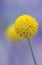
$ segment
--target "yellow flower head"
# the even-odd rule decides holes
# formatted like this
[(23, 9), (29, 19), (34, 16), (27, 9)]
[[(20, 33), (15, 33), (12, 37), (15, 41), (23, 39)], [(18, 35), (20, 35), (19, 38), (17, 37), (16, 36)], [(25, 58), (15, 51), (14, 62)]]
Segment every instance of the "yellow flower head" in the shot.
[(16, 24), (14, 24), (7, 29), (8, 33), (8, 35), (11, 39), (16, 40), (22, 39), (25, 38), (29, 38), (29, 39), (35, 35), (37, 33), (38, 29), (38, 24), (36, 20), (36, 19), (29, 15), (25, 14), (20, 16), (16, 19), (15, 23)]

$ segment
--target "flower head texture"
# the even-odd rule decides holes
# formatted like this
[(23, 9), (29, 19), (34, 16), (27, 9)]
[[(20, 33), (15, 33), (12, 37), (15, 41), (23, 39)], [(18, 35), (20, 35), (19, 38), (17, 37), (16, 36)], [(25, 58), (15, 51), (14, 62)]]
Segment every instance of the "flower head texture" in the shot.
[(20, 16), (19, 16), (16, 20), (14, 24), (7, 29), (8, 33), (8, 36), (14, 40), (17, 40), (25, 38), (29, 38), (29, 39), (35, 35), (37, 33), (38, 29), (38, 24), (36, 20), (36, 19), (29, 15), (25, 14)]

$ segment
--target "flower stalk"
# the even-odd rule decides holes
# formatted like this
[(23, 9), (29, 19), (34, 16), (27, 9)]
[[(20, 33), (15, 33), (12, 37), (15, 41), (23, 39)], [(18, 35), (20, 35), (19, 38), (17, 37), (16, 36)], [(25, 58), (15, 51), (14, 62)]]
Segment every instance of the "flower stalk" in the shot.
[(36, 59), (33, 51), (32, 45), (30, 41), (30, 39), (28, 39), (29, 44), (32, 56), (33, 57), (34, 65), (37, 65)]

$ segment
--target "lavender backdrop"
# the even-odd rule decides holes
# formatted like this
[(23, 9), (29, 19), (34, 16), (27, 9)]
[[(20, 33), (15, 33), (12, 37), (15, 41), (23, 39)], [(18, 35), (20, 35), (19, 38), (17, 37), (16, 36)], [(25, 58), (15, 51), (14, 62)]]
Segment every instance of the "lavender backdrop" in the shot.
[(39, 24), (39, 29), (37, 35), (31, 39), (32, 44), (34, 51), (36, 59), (38, 65), (42, 65), (42, 0), (0, 0), (0, 65), (34, 65), (32, 57), (28, 43), (28, 40), (25, 39), (19, 42), (16, 42), (19, 44), (13, 44), (11, 41), (7, 40), (7, 39), (4, 34), (4, 32), (3, 32), (8, 25), (14, 22), (15, 22), (15, 20), (19, 15), (27, 13), (25, 14), (27, 14), (31, 15), (36, 18)]

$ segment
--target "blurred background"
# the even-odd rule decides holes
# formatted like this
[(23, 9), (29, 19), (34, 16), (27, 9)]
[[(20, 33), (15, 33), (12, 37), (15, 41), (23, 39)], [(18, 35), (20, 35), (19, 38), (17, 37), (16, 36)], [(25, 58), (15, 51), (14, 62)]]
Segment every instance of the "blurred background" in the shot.
[[(15, 22), (16, 18), (20, 15), (22, 15), (22, 14), (28, 14), (36, 18), (39, 24), (39, 29), (38, 29), (38, 32), (36, 36), (31, 39), (32, 45), (33, 46), (34, 52), (35, 53), (35, 57), (36, 57), (37, 63), (38, 65), (42, 65), (42, 0), (0, 0), (0, 35), (1, 35), (1, 33), (3, 33), (3, 32), (8, 25), (13, 23), (13, 22)], [(33, 59), (32, 59), (31, 52), (30, 52), (30, 48), (29, 48), (28, 41), (27, 40), (23, 40), (21, 42), (19, 42), (20, 44), (17, 44), (17, 46), (21, 47), (19, 49), (20, 49), (20, 52), (16, 52), (17, 53), (17, 57), (14, 55), (16, 60), (17, 59), (17, 60), (10, 61), (10, 63), (14, 61), (14, 64), (13, 65), (33, 65)], [(0, 41), (2, 39), (6, 41), (5, 39), (3, 39), (3, 36), (0, 36)], [(16, 51), (16, 47), (13, 52)], [(4, 62), (5, 63), (2, 59), (2, 62)], [(5, 43), (5, 42), (2, 42), (2, 43)], [(8, 41), (7, 43), (9, 43)], [(20, 57), (18, 57), (20, 55)], [(4, 52), (1, 52), (4, 53)], [(7, 58), (4, 58), (7, 59)], [(5, 62), (8, 63), (8, 62)], [(0, 43), (1, 44), (1, 42)], [(8, 51), (7, 52), (8, 53)], [(19, 53), (21, 53), (19, 54)], [(10, 42), (11, 43), (11, 42)], [(13, 46), (14, 46), (14, 45)], [(3, 50), (2, 50), (3, 51)], [(4, 57), (4, 56), (3, 56)], [(5, 65), (5, 64), (4, 64)], [(8, 65), (8, 64), (7, 65)], [(11, 65), (12, 65), (12, 64)]]

